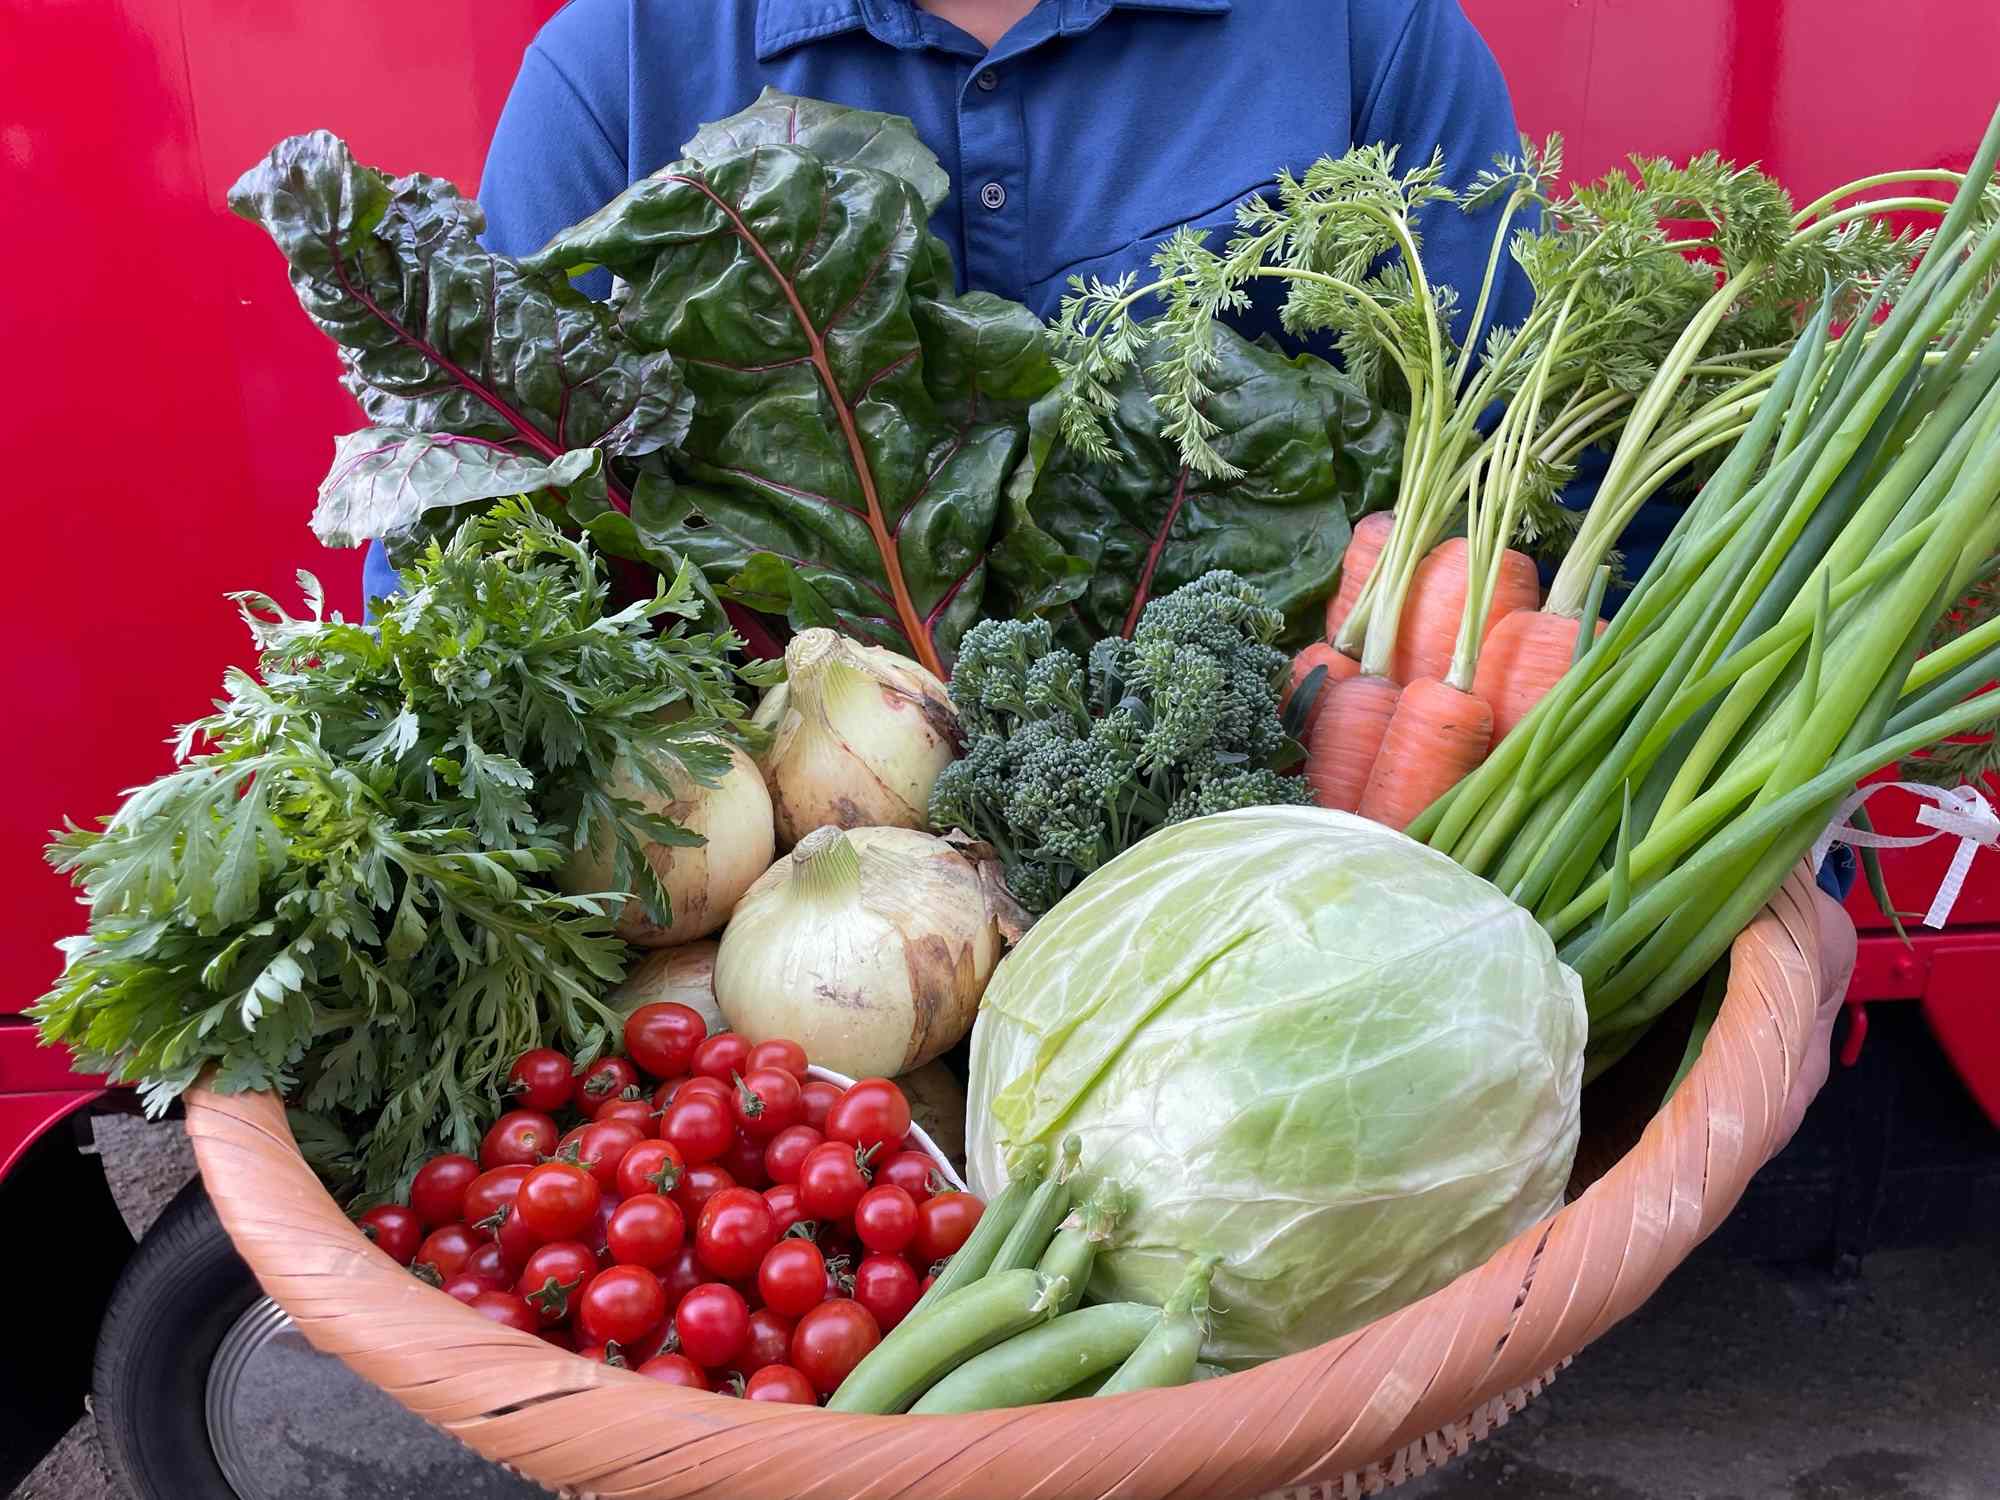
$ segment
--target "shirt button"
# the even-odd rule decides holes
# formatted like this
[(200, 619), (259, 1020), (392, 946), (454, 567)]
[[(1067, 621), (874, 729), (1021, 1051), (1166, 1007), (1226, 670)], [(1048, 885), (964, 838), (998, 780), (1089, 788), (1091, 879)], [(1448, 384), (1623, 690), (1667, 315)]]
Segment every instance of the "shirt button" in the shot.
[(999, 80), (997, 72), (993, 69), (989, 68), (980, 72), (975, 79), (976, 85), (980, 90), (990, 92), (998, 87)]
[(997, 210), (1005, 204), (1007, 195), (1003, 186), (997, 182), (988, 182), (980, 191), (980, 201), (988, 210)]

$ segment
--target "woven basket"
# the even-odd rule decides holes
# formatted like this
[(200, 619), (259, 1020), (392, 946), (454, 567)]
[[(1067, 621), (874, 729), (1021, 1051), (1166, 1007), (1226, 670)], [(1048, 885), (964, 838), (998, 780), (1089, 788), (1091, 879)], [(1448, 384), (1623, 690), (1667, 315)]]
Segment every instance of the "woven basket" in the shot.
[(203, 1176), (223, 1224), (264, 1287), (312, 1342), (488, 1458), (566, 1494), (630, 1500), (726, 1496), (734, 1500), (1234, 1500), (1262, 1496), (1317, 1500), (1374, 1493), (1454, 1456), (1522, 1405), (1577, 1352), (1639, 1306), (1733, 1207), (1749, 1179), (1781, 1144), (1783, 1104), (1810, 1044), (1823, 985), (1818, 909), (1804, 876), (1795, 878), (1734, 944), (1727, 996), (1694, 1071), (1634, 1138), (1620, 1121), (1588, 1120), (1581, 1175), (1608, 1168), (1565, 1207), (1438, 1292), (1341, 1339), (1227, 1378), (1129, 1396), (952, 1417), (861, 1417), (691, 1392), (581, 1359), (487, 1320), (405, 1272), (369, 1246), (304, 1164), (273, 1096), (191, 1093), (186, 1116)]

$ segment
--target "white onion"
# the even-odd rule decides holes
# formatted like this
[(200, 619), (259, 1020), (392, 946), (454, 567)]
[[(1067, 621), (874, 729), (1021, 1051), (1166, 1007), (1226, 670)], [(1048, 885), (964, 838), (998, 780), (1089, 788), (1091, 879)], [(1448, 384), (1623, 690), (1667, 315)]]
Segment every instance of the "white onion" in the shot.
[(974, 859), (943, 839), (902, 828), (868, 827), (844, 831), (828, 826), (813, 831), (750, 888), (723, 935), (715, 971), (716, 999), (728, 1024), (754, 1043), (780, 1036), (796, 1040), (815, 1063), (852, 1076), (898, 1076), (933, 1059), (965, 1036), (1002, 948), (1001, 930), (987, 880)]
[[(724, 925), (740, 898), (770, 863), (775, 848), (770, 797), (752, 759), (733, 749), (731, 767), (715, 787), (703, 787), (670, 772), (677, 794), (666, 798), (622, 768), (609, 791), (616, 797), (633, 801), (706, 838), (706, 844), (694, 847), (647, 846), (646, 855), (671, 900), (671, 922), (663, 928), (648, 921), (641, 901), (628, 901), (615, 926), (628, 943), (647, 948), (670, 947), (709, 935)], [(558, 887), (573, 894), (621, 889), (614, 877), (612, 844), (607, 830), (595, 830), (592, 844), (574, 854), (557, 874)]]
[(630, 968), (624, 981), (608, 995), (608, 1003), (624, 1016), (644, 1005), (656, 1003), (679, 1003), (700, 1015), (711, 1033), (726, 1028), (714, 995), (714, 968), (719, 945), (706, 940), (649, 952)]
[(786, 648), (787, 680), (767, 692), (752, 720), (774, 737), (759, 761), (771, 793), (779, 849), (787, 848), (817, 826), (926, 828), (930, 793), (937, 775), (955, 756), (957, 721), (944, 684), (922, 666), (887, 649), (858, 643), (829, 629), (812, 628), (796, 635)]

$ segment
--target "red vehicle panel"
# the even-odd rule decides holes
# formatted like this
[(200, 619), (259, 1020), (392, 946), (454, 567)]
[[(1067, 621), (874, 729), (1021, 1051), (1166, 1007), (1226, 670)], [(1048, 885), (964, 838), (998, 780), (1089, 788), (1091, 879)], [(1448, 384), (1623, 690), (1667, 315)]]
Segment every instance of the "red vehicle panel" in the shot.
[[(50, 943), (77, 926), (77, 906), (38, 858), (48, 828), (108, 811), (122, 790), (162, 771), (168, 728), (203, 711), (225, 664), (246, 659), (246, 637), (221, 595), (248, 586), (288, 596), (294, 569), (313, 568), (342, 610), (359, 609), (359, 556), (323, 553), (303, 525), (334, 434), (354, 425), (329, 346), (299, 314), (278, 256), (222, 205), (228, 185), (279, 136), (320, 125), (349, 137), (364, 160), (444, 174), (470, 187), (523, 47), (556, 0), (232, 4), (224, 0), (84, 0), (11, 9), (0, 86), (10, 106), (0, 130), (0, 183), (20, 222), (0, 243), (12, 358), (0, 366), (0, 403), (16, 436), (0, 688), (23, 722), (0, 750), (0, 777), (13, 791), (0, 814), (0, 884), (11, 918), (0, 938), (0, 1013), (27, 1005), (58, 971)], [(1889, 20), (1866, 0), (1782, 6), (1767, 0), (1689, 0), (1673, 7), (1618, 0), (1464, 0), (1507, 71), (1525, 129), (1566, 131), (1574, 171), (1596, 174), (1631, 151), (1687, 154), (1708, 148), (1766, 163), (1803, 197), (1873, 167), (1964, 164), (1993, 104), (2000, 6), (1917, 0)], [(2000, 922), (2000, 859), (1981, 859), (1958, 924)], [(2000, 1039), (1939, 1020), (1966, 1069), (2000, 1070)], [(1917, 904), (1941, 849), (1891, 858), (1896, 888)], [(44, 1090), (12, 1049), (0, 1053), (0, 1093)]]

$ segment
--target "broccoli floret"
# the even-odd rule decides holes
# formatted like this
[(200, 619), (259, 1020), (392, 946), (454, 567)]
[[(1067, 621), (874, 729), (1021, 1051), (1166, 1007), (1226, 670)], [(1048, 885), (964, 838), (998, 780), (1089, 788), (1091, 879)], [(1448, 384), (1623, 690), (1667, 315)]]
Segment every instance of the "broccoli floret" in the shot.
[(1307, 785), (1270, 768), (1285, 739), (1277, 704), (1289, 661), (1273, 644), (1283, 622), (1252, 586), (1226, 571), (1214, 571), (1147, 606), (1130, 641), (1110, 637), (1093, 645), (1086, 664), (1056, 644), (1047, 621), (983, 621), (964, 636), (950, 690), (969, 743), (964, 757), (946, 768), (933, 787), (929, 819), (939, 832), (958, 827), (995, 845), (1015, 898), (1032, 911), (1044, 911), (1088, 873), (1161, 826), (1210, 813), (1261, 804), (1309, 802)]

